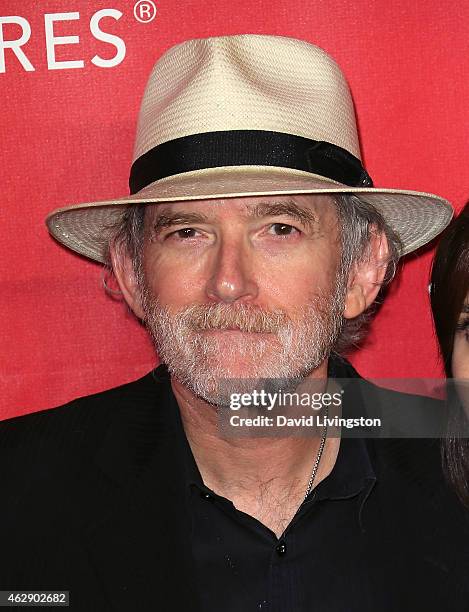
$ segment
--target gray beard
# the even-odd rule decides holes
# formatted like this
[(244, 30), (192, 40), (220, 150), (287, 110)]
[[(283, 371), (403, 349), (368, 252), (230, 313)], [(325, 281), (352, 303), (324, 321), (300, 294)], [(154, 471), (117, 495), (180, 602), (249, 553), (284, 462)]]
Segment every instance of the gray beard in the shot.
[[(345, 293), (345, 284), (340, 278), (330, 293), (311, 296), (311, 301), (292, 318), (283, 311), (268, 312), (253, 306), (239, 303), (194, 304), (173, 314), (152, 295), (144, 282), (140, 283), (142, 306), (145, 315), (144, 322), (150, 334), (159, 357), (171, 373), (182, 385), (207, 402), (219, 406), (228, 406), (231, 393), (249, 392), (262, 381), (261, 387), (269, 386), (270, 390), (289, 387), (288, 381), (305, 377), (322, 364), (330, 352), (342, 328)], [(249, 333), (230, 335), (229, 340), (207, 334), (203, 330), (233, 328)]]

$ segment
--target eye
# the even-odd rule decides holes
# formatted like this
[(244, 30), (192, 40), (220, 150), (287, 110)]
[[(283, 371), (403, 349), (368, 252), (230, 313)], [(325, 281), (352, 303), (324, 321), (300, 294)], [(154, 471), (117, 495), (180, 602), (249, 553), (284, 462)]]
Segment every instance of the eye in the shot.
[(467, 340), (469, 343), (469, 317), (458, 322), (456, 326), (456, 332), (462, 333), (465, 334)]
[(281, 236), (289, 236), (295, 234), (300, 234), (299, 230), (291, 225), (283, 223), (275, 223), (270, 226), (269, 233), (273, 233), (274, 235)]
[(174, 231), (167, 235), (167, 238), (174, 238), (183, 240), (196, 237), (196, 236), (198, 232), (193, 228), (187, 227), (189, 228), (184, 228)]

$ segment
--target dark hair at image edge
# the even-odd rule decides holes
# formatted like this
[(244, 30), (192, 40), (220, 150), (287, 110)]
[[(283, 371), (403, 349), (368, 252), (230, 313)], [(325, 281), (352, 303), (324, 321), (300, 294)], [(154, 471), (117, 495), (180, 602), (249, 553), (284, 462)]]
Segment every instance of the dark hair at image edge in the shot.
[[(443, 235), (436, 252), (432, 269), (430, 298), (436, 333), (447, 378), (453, 378), (452, 366), (453, 348), (456, 328), (469, 288), (469, 201), (457, 218), (449, 226)], [(469, 438), (447, 436), (442, 441), (441, 449), (443, 465), (446, 476), (465, 506), (469, 507)], [(462, 408), (457, 418), (466, 419)], [(448, 397), (448, 401), (455, 399)]]

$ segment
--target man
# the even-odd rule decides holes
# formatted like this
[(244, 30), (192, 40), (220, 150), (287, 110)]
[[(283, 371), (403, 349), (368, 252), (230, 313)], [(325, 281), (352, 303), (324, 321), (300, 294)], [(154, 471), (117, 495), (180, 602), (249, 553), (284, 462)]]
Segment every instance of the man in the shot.
[[(243, 390), (246, 379), (267, 380), (277, 394), (283, 382), (316, 383), (325, 391), (328, 377), (359, 379), (353, 368), (336, 354), (358, 337), (362, 322), (382, 286), (392, 275), (398, 256), (425, 244), (443, 229), (451, 217), (451, 207), (437, 196), (407, 191), (375, 189), (361, 162), (351, 97), (341, 71), (325, 53), (309, 43), (281, 37), (247, 35), (188, 41), (171, 49), (156, 63), (143, 99), (131, 176), (131, 197), (61, 209), (48, 216), (48, 227), (54, 236), (73, 250), (111, 266), (128, 306), (147, 325), (163, 365), (141, 380), (46, 411), (1, 424), (4, 503), (1, 513), (4, 589), (69, 590), (71, 607), (77, 610), (251, 610), (288, 611), (467, 610), (467, 525), (463, 512), (441, 478), (436, 440), (380, 440), (331, 436), (326, 427), (313, 429), (311, 435), (232, 436), (223, 431), (220, 420), (238, 383)], [(366, 386), (366, 399), (356, 387), (348, 397), (347, 413), (360, 412), (364, 404), (410, 406), (409, 397)]]

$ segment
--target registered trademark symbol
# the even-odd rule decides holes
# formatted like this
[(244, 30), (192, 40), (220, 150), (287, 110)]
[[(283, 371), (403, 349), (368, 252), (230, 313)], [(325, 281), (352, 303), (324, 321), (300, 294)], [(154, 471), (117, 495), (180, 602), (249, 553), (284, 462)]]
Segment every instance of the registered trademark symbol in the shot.
[(134, 6), (134, 15), (135, 19), (141, 23), (148, 23), (154, 20), (156, 16), (157, 10), (155, 3), (151, 0), (138, 0)]

